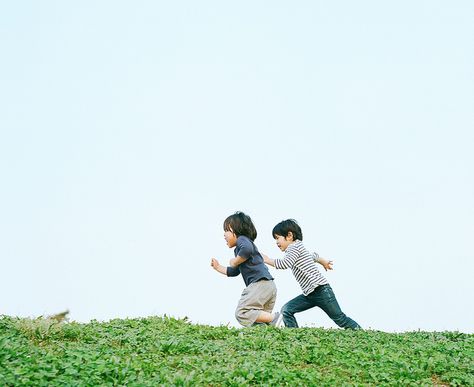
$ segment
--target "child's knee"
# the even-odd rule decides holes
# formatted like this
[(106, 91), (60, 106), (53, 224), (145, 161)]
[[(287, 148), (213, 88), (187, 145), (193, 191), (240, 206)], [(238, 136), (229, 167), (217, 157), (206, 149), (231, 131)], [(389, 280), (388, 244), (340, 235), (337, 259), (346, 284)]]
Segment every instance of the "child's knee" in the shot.
[(241, 310), (236, 310), (235, 313), (235, 317), (238, 322), (242, 325), (245, 325), (243, 324), (244, 318), (244, 316)]
[(294, 314), (291, 310), (291, 309), (288, 304), (285, 304), (281, 309), (281, 313), (285, 316), (290, 316)]
[(235, 317), (239, 323), (239, 324), (245, 326), (243, 327), (247, 327), (253, 324), (257, 318), (260, 312), (259, 310), (237, 309), (235, 312)]
[(252, 321), (252, 311), (241, 309), (237, 309), (235, 312), (235, 317), (240, 324), (245, 327), (252, 325), (255, 320), (255, 317)]

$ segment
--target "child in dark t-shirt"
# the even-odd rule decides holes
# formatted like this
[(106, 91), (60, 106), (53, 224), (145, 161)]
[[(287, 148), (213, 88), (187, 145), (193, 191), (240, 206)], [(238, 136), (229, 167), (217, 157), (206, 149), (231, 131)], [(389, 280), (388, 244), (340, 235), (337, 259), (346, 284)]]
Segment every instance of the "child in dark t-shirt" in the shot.
[(233, 277), (242, 274), (243, 279), (246, 286), (242, 294), (235, 312), (235, 316), (239, 323), (244, 326), (250, 326), (254, 324), (263, 323), (279, 326), (282, 320), (282, 315), (278, 312), (271, 314), (275, 303), (277, 291), (273, 280), (263, 259), (254, 242), (257, 232), (250, 217), (242, 212), (238, 212), (227, 217), (224, 223), (224, 237), (229, 248), (234, 248), (234, 258), (230, 260), (230, 266), (226, 267), (222, 266), (215, 257), (211, 259), (211, 266), (217, 271), (229, 277)]

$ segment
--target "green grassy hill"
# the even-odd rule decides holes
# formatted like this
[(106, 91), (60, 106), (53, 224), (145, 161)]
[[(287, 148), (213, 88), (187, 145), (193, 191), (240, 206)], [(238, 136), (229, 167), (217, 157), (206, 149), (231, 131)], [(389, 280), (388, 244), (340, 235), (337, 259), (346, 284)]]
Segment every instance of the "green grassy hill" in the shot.
[(160, 385), (242, 385), (246, 384), (324, 386), (347, 385), (438, 385), (474, 385), (474, 335), (455, 332), (430, 333), (416, 332), (397, 334), (374, 331), (351, 331), (308, 328), (294, 329), (278, 329), (271, 327), (261, 327), (242, 329), (196, 325), (183, 320), (155, 317), (141, 319), (113, 320), (105, 323), (93, 322), (87, 324), (61, 323), (46, 319), (22, 319), (3, 316), (0, 320), (0, 386), (101, 385), (153, 386)]

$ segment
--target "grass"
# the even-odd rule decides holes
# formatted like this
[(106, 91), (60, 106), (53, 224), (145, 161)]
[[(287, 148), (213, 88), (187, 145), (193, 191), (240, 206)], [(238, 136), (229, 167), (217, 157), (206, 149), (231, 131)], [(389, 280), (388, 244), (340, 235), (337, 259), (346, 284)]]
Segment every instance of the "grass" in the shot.
[(0, 320), (0, 386), (47, 386), (56, 385), (85, 386), (230, 385), (332, 386), (339, 385), (400, 385), (474, 386), (474, 335), (455, 332), (411, 332), (398, 334), (375, 331), (348, 331), (336, 329), (302, 328), (298, 329), (278, 329), (271, 327), (261, 327), (242, 329), (191, 324), (185, 319), (154, 317), (139, 319), (118, 319), (107, 322), (93, 321), (87, 324), (62, 323), (49, 319), (24, 319), (2, 316)]

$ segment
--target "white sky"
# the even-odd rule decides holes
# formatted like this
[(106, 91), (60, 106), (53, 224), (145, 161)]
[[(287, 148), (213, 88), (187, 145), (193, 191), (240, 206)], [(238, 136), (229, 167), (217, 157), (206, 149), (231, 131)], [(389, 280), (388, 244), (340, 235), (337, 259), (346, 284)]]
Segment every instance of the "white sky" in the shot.
[[(225, 264), (234, 254), (224, 243), (222, 221), (237, 209), (251, 215), (258, 229), (257, 247), (273, 258), (282, 257), (271, 236), (273, 225), (286, 218), (296, 218), (302, 226), (306, 246), (335, 261), (335, 271), (326, 274), (344, 311), (364, 327), (387, 331), (428, 330), (457, 330), (474, 333), (474, 124), (473, 115), (474, 89), (474, 2), (467, 1), (349, 1), (131, 2), (103, 1), (99, 2), (29, 1), (5, 2), (0, 5), (0, 257), (1, 263), (0, 314), (34, 317), (70, 309), (72, 320), (83, 321), (167, 314), (200, 323), (238, 326), (233, 313), (244, 284), (242, 278), (226, 278), (209, 267), (213, 255)], [(279, 291), (277, 308), (301, 292), (290, 271), (272, 271)], [(313, 309), (297, 316), (301, 325), (337, 327), (322, 311)]]

